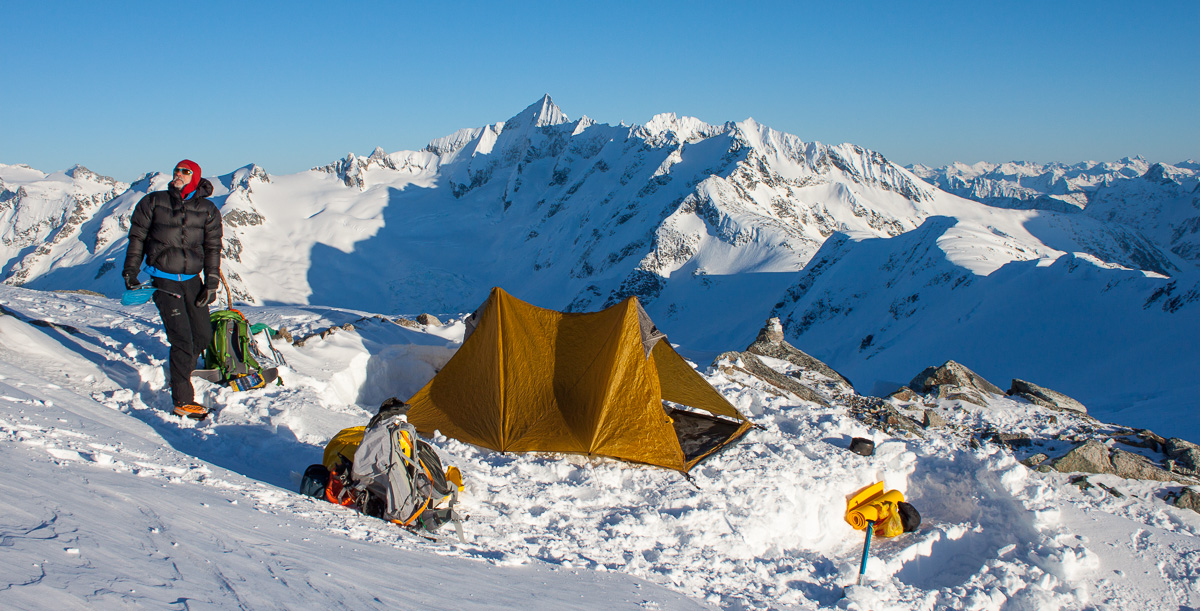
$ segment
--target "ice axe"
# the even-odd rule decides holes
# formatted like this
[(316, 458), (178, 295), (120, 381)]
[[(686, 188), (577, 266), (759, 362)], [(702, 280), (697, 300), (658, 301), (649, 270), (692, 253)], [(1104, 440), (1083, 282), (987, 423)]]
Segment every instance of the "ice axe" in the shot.
[(144, 284), (134, 288), (124, 291), (121, 298), (121, 303), (126, 306), (143, 304), (148, 302), (156, 291), (161, 291), (173, 297), (181, 299), (182, 295), (161, 289), (148, 284)]

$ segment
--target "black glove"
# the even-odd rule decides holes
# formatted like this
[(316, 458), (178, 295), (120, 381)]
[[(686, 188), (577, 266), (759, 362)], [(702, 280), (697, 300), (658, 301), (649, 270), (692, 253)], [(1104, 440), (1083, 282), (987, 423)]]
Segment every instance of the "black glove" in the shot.
[(207, 289), (200, 293), (195, 301), (195, 305), (198, 307), (204, 307), (213, 304), (217, 298), (217, 289)]
[(123, 275), (125, 286), (127, 290), (132, 290), (140, 286), (140, 284), (137, 280), (137, 272), (133, 273), (127, 273)]

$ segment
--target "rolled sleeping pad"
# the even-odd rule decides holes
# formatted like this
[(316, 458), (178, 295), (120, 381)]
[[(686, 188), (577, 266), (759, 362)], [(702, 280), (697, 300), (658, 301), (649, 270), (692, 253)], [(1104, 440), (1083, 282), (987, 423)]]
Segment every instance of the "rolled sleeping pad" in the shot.
[(340, 465), (340, 457), (344, 456), (348, 462), (352, 463), (355, 453), (363, 438), (366, 426), (357, 426), (344, 429), (332, 438), (326, 445), (323, 456), (323, 463), (326, 468), (333, 471)]
[(870, 497), (856, 507), (852, 508), (846, 507), (846, 522), (857, 531), (861, 531), (872, 522), (881, 522), (896, 510), (896, 504), (904, 503), (904, 495), (898, 490), (890, 490)]

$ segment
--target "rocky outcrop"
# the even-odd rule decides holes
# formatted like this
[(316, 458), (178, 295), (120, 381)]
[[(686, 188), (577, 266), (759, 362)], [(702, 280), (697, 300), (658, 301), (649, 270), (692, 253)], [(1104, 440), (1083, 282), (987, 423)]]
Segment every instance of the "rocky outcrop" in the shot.
[(1156, 466), (1146, 457), (1130, 452), (1114, 448), (1110, 457), (1115, 473), (1122, 478), (1161, 481), (1178, 481), (1184, 479), (1188, 479)]
[(1063, 456), (1055, 460), (1050, 465), (1057, 470), (1065, 473), (1076, 472), (1110, 474), (1115, 474), (1115, 470), (1109, 455), (1109, 447), (1097, 440), (1089, 440), (1076, 447)]
[(925, 427), (900, 411), (895, 405), (876, 397), (866, 397), (858, 395), (848, 395), (841, 398), (848, 404), (850, 415), (867, 426), (880, 429), (892, 435), (920, 437), (925, 437)]
[(965, 366), (951, 360), (938, 367), (928, 367), (914, 378), (908, 387), (919, 393), (927, 394), (936, 393), (938, 399), (957, 399), (983, 406), (987, 405), (986, 395), (1005, 395), (1002, 390)]
[(1174, 504), (1178, 507), (1192, 510), (1200, 513), (1200, 494), (1189, 488), (1185, 488), (1174, 500)]
[(1162, 444), (1162, 452), (1168, 456), (1173, 462), (1176, 465), (1194, 473), (1200, 473), (1200, 446), (1194, 443), (1178, 438), (1171, 438)]
[(925, 409), (923, 415), (923, 420), (922, 424), (924, 428), (939, 428), (947, 425), (948, 421), (935, 409)]
[(1124, 450), (1111, 448), (1096, 438), (1080, 444), (1063, 456), (1049, 463), (1055, 470), (1065, 473), (1081, 472), (1086, 473), (1109, 474), (1124, 478), (1167, 482), (1172, 481), (1188, 485), (1200, 483), (1200, 480), (1162, 468), (1147, 457)]
[(749, 353), (787, 361), (807, 371), (814, 371), (848, 387), (854, 386), (846, 378), (826, 364), (796, 348), (785, 341), (783, 327), (779, 318), (774, 317), (769, 319), (765, 325), (760, 331), (755, 341), (745, 350)]
[(1040, 406), (1063, 411), (1071, 411), (1079, 413), (1087, 413), (1086, 407), (1078, 401), (1062, 393), (1019, 379), (1013, 379), (1010, 389), (1007, 393), (1009, 396), (1018, 397)]
[(442, 322), (436, 317), (427, 313), (418, 314), (416, 321), (422, 325), (431, 326), (442, 326)]
[[(713, 364), (724, 371), (738, 371), (764, 382), (774, 389), (788, 393), (805, 400), (828, 406), (828, 401), (820, 394), (802, 381), (801, 374), (814, 373), (826, 379), (836, 388), (833, 392), (854, 396), (853, 386), (846, 378), (824, 363), (789, 344), (784, 338), (783, 326), (779, 318), (770, 318), (760, 331), (755, 341), (743, 352), (732, 351), (721, 354)], [(799, 372), (787, 373), (777, 371), (766, 364), (759, 357), (782, 360), (798, 368)], [(821, 380), (820, 385), (827, 384)]]
[(756, 355), (748, 352), (736, 352), (732, 351), (721, 354), (717, 360), (717, 367), (724, 373), (729, 374), (734, 371), (749, 375), (769, 385), (775, 389), (791, 394), (803, 400), (817, 403), (824, 406), (829, 406), (828, 402), (815, 391), (791, 376), (778, 372), (764, 364)]
[(908, 387), (901, 387), (887, 396), (888, 399), (895, 399), (904, 402), (914, 402), (919, 401), (923, 398)]

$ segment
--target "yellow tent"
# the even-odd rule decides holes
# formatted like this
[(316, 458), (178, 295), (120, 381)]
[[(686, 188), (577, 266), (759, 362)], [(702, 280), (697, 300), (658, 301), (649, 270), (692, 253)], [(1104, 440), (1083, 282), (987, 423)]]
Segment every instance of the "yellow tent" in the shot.
[(605, 456), (686, 471), (708, 455), (739, 438), (753, 425), (679, 356), (652, 323), (634, 297), (597, 313), (565, 313), (534, 307), (496, 288), (469, 321), (476, 325), (447, 365), (409, 400), (408, 420), (423, 434), (440, 433), (469, 443), (505, 452), (555, 452)]

